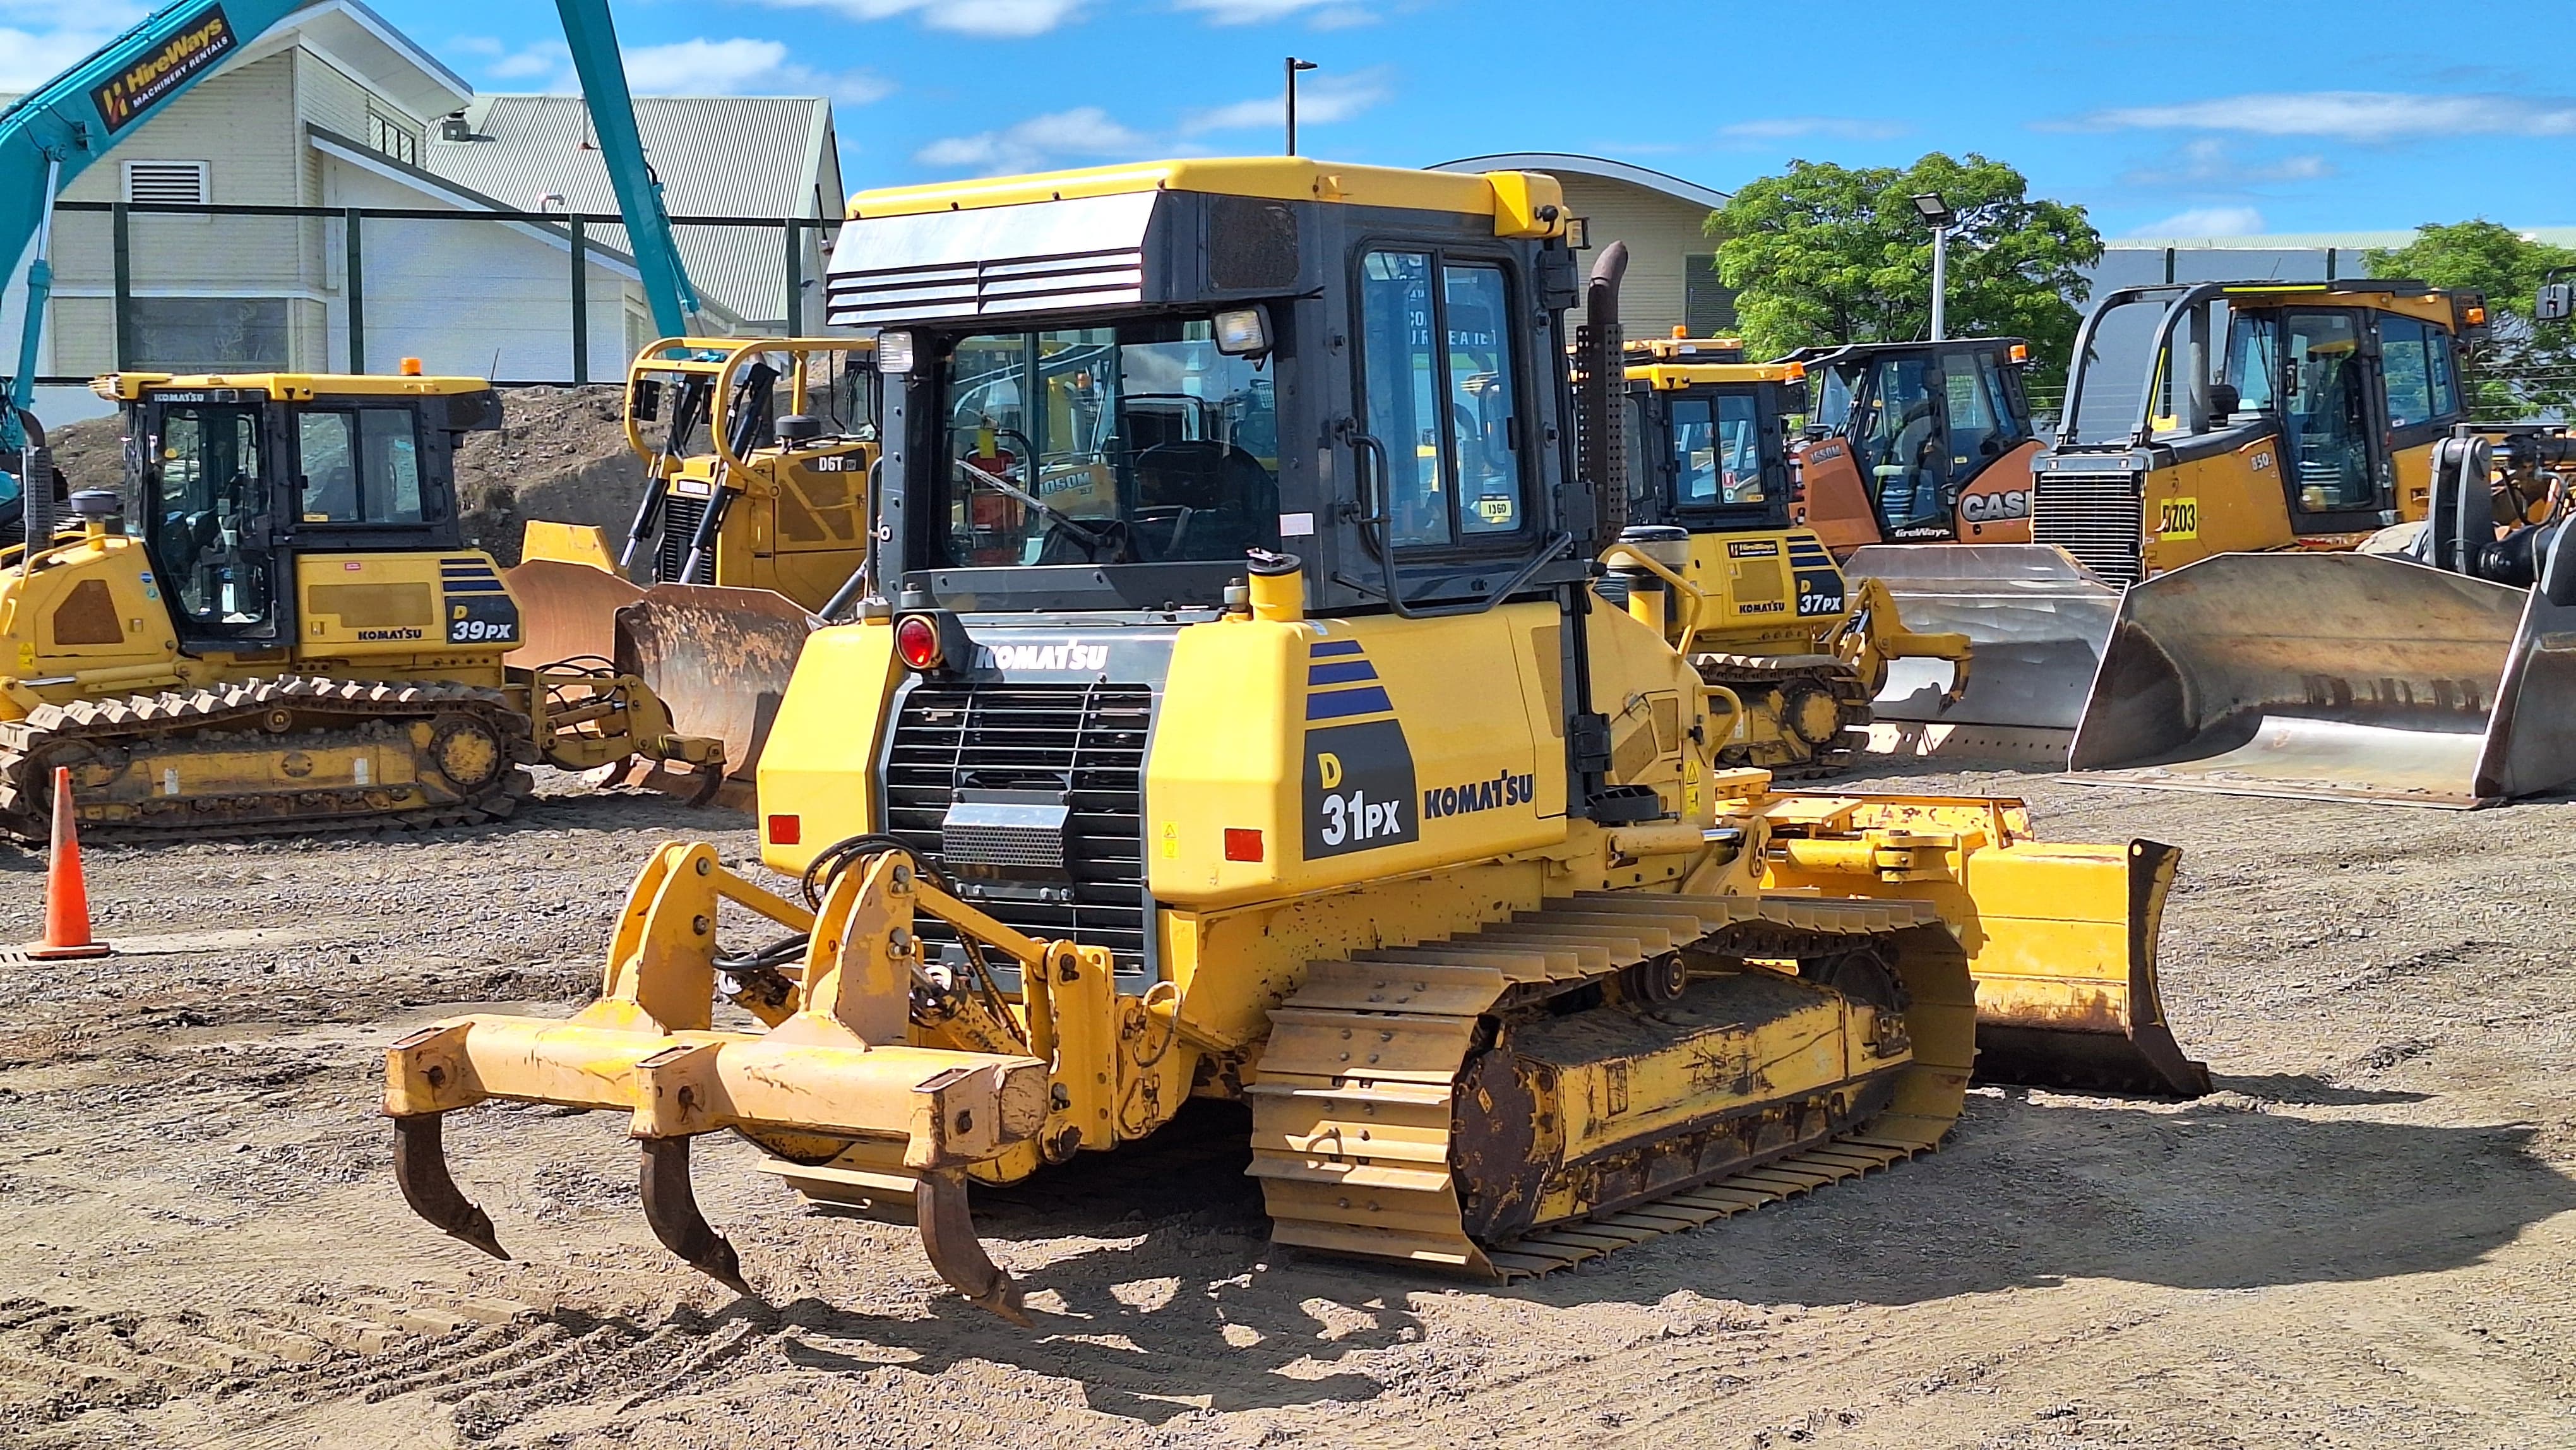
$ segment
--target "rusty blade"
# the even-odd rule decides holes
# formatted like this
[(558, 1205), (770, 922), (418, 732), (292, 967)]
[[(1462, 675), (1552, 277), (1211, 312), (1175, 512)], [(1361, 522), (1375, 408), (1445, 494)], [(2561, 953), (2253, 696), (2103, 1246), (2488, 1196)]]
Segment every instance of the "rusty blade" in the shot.
[[(2213, 1088), (2207, 1064), (2186, 1057), (2164, 1016), (2156, 967), (2163, 909), (2179, 865), (2178, 848), (2140, 839), (2129, 846), (2125, 950), (2060, 957), (2046, 976), (1978, 976), (1976, 983), (1976, 1075), (1981, 1081), (2183, 1098), (2204, 1096)], [(2089, 971), (2077, 969), (2087, 959), (2096, 963)]]
[(395, 1177), (406, 1202), (426, 1221), (443, 1232), (500, 1260), (511, 1258), (500, 1244), (488, 1214), (466, 1198), (453, 1181), (444, 1158), (441, 1114), (431, 1113), (394, 1118)]
[(2576, 695), (2576, 615), (2525, 591), (2380, 555), (2284, 553), (2212, 556), (2130, 589), (2123, 605), (2069, 760), (2079, 782), (2465, 808), (2562, 787), (2576, 777), (2576, 732), (2568, 722)]
[(639, 676), (668, 708), (678, 733), (721, 738), (730, 777), (750, 781), (805, 640), (823, 621), (786, 597), (769, 590), (666, 584), (655, 586), (615, 612), (614, 660), (621, 671)]
[(504, 579), (522, 614), (522, 644), (505, 658), (510, 665), (535, 668), (581, 657), (613, 658), (615, 647), (615, 618), (619, 609), (643, 597), (646, 591), (618, 576), (591, 566), (547, 559), (526, 561), (505, 571)]

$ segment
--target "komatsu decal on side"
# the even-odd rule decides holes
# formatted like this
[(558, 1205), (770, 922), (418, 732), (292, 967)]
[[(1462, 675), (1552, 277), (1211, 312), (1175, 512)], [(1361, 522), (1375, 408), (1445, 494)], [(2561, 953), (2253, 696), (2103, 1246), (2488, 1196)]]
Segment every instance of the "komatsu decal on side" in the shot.
[(1490, 778), (1458, 785), (1425, 789), (1422, 794), (1422, 816), (1427, 819), (1474, 813), (1527, 803), (1534, 799), (1534, 774), (1503, 771)]

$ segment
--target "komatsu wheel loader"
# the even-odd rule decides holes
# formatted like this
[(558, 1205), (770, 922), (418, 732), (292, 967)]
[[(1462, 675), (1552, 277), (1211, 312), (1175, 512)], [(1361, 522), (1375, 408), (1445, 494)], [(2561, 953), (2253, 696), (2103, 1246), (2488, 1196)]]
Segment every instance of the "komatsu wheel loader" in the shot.
[[(1941, 705), (1938, 672), (1901, 669), (1877, 703), (1880, 717), (1902, 723), (1901, 749), (2061, 761), (2083, 714), (2123, 587), (2216, 554), (2246, 551), (2349, 551), (2382, 527), (2425, 518), (2430, 501), (2432, 446), (2465, 417), (2460, 349), (2487, 325), (2482, 299), (2409, 281), (2350, 279), (2323, 283), (2222, 282), (2119, 289), (2100, 299), (2078, 335), (2060, 427), (2030, 477), (2030, 545), (1869, 551), (1846, 562), (1852, 572), (1881, 578), (1919, 625), (1967, 632), (1978, 653), (1979, 677), (1959, 702)], [(2307, 608), (2293, 596), (2249, 594), (2228, 609), (2247, 619), (2297, 616)], [(2345, 601), (2368, 610), (2366, 630), (2394, 636), (2409, 629), (2410, 612), (2395, 601)]]
[(630, 445), (646, 465), (647, 484), (622, 544), (613, 557), (601, 529), (538, 521), (527, 525), (522, 560), (506, 576), (529, 610), (528, 639), (514, 660), (605, 659), (668, 701), (679, 729), (722, 741), (727, 771), (749, 781), (804, 638), (854, 581), (866, 556), (867, 490), (877, 451), (871, 342), (864, 338), (662, 338), (641, 351), (628, 371), (625, 426)]
[[(759, 769), (762, 864), (800, 883), (781, 893), (727, 868), (709, 845), (669, 844), (645, 863), (618, 924), (600, 998), (568, 1020), (478, 1013), (424, 1027), (388, 1049), (385, 1099), (406, 1199), (439, 1229), (497, 1255), (498, 1234), (447, 1173), (442, 1116), (494, 1098), (625, 1112), (641, 1149), (645, 1217), (681, 1258), (737, 1289), (754, 1277), (693, 1201), (691, 1139), (732, 1130), (813, 1204), (910, 1212), (937, 1272), (977, 1304), (1021, 1318), (1020, 1288), (976, 1241), (965, 1191), (1148, 1139), (1194, 1094), (1250, 1102), (1253, 1163), (1279, 1244), (1497, 1280), (1529, 1276), (1899, 1163), (1941, 1142), (1975, 1067), (2194, 1092), (2206, 1084), (2161, 1023), (2152, 968), (2176, 852), (2159, 844), (2044, 845), (2004, 799), (1776, 794), (1763, 771), (1722, 768), (1712, 689), (1660, 633), (1594, 595), (1595, 555), (1625, 487), (1614, 246), (1587, 286), (1576, 274), (1559, 187), (1544, 175), (1403, 172), (1293, 158), (1171, 161), (857, 194), (833, 255), (830, 322), (878, 328), (884, 456), (866, 593), (805, 644)], [(788, 933), (737, 941), (725, 902)], [(1565, 328), (1581, 298), (1579, 386), (1566, 372)]]
[(128, 442), (125, 491), (72, 494), (77, 531), (58, 536), (46, 490), (27, 496), (26, 543), (0, 555), (0, 832), (41, 841), (50, 830), (53, 768), (69, 767), (81, 831), (123, 837), (250, 833), (482, 820), (509, 814), (529, 789), (528, 764), (594, 769), (638, 754), (720, 764), (716, 742), (677, 734), (660, 702), (634, 679), (584, 665), (523, 670), (502, 663), (521, 638), (518, 608), (489, 555), (460, 544), (451, 454), (463, 433), (499, 427), (500, 399), (483, 380), (415, 376), (260, 375), (188, 377), (123, 372), (99, 381), (97, 392), (124, 405)]
[(1908, 631), (1882, 584), (1848, 580), (1814, 530), (1792, 525), (1788, 423), (1809, 410), (1807, 370), (1798, 362), (1748, 364), (1727, 340), (1675, 338), (1630, 342), (1625, 373), (1634, 439), (1627, 527), (1603, 558), (1612, 571), (1602, 587), (1691, 659), (1706, 683), (1724, 688), (1731, 710), (1718, 753), (1720, 766), (1760, 766), (1783, 778), (1815, 778), (1839, 772), (1868, 740), (1872, 706), (1894, 659), (1930, 658), (1948, 661), (1960, 691), (1968, 678), (1967, 641), (1959, 634), (1921, 635)]

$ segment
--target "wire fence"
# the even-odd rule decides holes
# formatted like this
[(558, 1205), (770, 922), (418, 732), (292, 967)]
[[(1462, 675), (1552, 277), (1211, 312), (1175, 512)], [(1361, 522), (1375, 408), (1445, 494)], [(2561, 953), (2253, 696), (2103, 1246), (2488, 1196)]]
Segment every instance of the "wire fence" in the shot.
[[(225, 372), (392, 372), (400, 359), (418, 359), (431, 374), (486, 377), (503, 386), (571, 386), (622, 379), (627, 361), (657, 334), (622, 222), (614, 213), (64, 201), (56, 205), (54, 293), (39, 384), (72, 387), (108, 371)], [(746, 335), (798, 335), (821, 327), (821, 281), (838, 218), (693, 216), (673, 219), (674, 232), (709, 328)]]

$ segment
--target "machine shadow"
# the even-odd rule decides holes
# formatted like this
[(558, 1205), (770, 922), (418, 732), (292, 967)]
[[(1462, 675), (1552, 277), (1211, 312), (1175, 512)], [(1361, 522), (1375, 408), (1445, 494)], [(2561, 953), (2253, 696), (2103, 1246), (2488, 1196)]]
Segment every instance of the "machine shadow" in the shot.
[[(2470, 1127), (2311, 1119), (2209, 1104), (2168, 1111), (2110, 1105), (2056, 1106), (2011, 1097), (1972, 1099), (1969, 1118), (1940, 1154), (1630, 1251), (1599, 1268), (1542, 1279), (1508, 1292), (1554, 1305), (1641, 1294), (1646, 1301), (1674, 1288), (1760, 1302), (1893, 1305), (2094, 1278), (2197, 1291), (2362, 1281), (2469, 1266), (2512, 1242), (2529, 1227), (2576, 1208), (2576, 1179), (2534, 1153), (2535, 1129), (2521, 1124)], [(2408, 1101), (2416, 1094), (2355, 1095), (2349, 1101)]]

